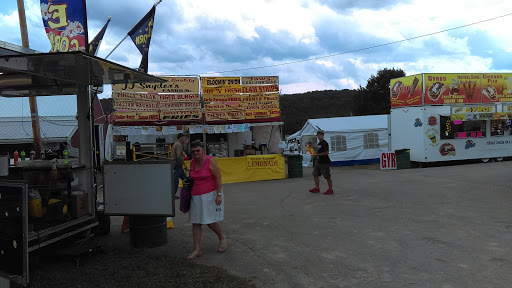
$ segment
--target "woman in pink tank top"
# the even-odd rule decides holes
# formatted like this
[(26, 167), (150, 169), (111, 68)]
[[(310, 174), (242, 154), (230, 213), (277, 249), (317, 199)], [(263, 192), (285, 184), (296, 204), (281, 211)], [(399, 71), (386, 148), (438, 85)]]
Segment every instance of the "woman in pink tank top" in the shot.
[(210, 229), (215, 232), (219, 240), (218, 252), (224, 252), (227, 248), (227, 238), (223, 234), (220, 226), (218, 222), (223, 220), (224, 216), (224, 198), (222, 190), (222, 185), (220, 169), (217, 163), (213, 157), (206, 155), (204, 150), (200, 142), (193, 142), (191, 145), (192, 160), (190, 166), (190, 177), (194, 180), (191, 192), (192, 196), (189, 217), (190, 221), (193, 225), (194, 250), (188, 257), (188, 259), (193, 259), (202, 255), (201, 245), (202, 231), (202, 225), (207, 224)]

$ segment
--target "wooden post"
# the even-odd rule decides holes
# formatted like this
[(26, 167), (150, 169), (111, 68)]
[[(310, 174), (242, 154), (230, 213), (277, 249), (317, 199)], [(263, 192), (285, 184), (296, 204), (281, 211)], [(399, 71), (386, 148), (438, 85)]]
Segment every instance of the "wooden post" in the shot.
[[(33, 139), (33, 143), (37, 158), (40, 158), (40, 154), (42, 146), (42, 143), (40, 133), (40, 126), (38, 112), (37, 101), (36, 97), (29, 97), (29, 103), (31, 116)], [(29, 43), (25, 12), (24, 5), (24, 0), (17, 0), (19, 20), (20, 24), (21, 38), (23, 47), (29, 48)]]

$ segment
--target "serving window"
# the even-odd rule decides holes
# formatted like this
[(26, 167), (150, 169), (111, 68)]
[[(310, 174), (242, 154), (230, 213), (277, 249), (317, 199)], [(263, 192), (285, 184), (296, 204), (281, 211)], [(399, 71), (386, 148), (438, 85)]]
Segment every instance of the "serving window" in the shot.
[(503, 136), (512, 135), (512, 119), (507, 119), (509, 120), (492, 120), (491, 123), (491, 136)]
[(447, 139), (470, 138), (479, 138), (486, 137), (486, 120), (460, 121), (462, 120), (451, 120), (449, 116), (440, 116), (441, 132), (441, 139)]

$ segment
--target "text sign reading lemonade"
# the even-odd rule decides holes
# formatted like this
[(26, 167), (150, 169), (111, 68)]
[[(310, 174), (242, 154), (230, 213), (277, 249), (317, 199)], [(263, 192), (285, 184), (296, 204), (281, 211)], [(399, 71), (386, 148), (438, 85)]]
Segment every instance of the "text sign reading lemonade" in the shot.
[(274, 167), (279, 167), (279, 160), (278, 155), (271, 155), (265, 156), (261, 155), (263, 156), (247, 156), (247, 168), (250, 169), (262, 169)]

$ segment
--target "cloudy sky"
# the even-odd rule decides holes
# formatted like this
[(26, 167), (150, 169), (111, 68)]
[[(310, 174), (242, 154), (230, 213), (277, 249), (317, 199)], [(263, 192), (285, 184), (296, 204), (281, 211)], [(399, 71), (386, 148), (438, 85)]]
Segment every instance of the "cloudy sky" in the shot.
[[(164, 0), (156, 9), (156, 16), (149, 56), (149, 72), (154, 74), (220, 76), (279, 76), (282, 93), (286, 94), (329, 89), (352, 89), (365, 85), (368, 78), (382, 68), (402, 68), (408, 75), (425, 72), (487, 72), (512, 71), (512, 16), (499, 17), (512, 13), (512, 8), (507, 1), (455, 0), (393, 0), (253, 0), (249, 1), (231, 0)], [(105, 57), (126, 34), (149, 10), (155, 1), (150, 0), (117, 1), (87, 0), (90, 40), (99, 31), (109, 16), (113, 16), (97, 56)], [(30, 47), (40, 51), (47, 51), (51, 48), (43, 29), (38, 0), (25, 0), (29, 34)], [(0, 9), (0, 40), (21, 45), (16, 0), (3, 0)], [(128, 37), (108, 59), (130, 67), (138, 67), (141, 57), (132, 40)], [(478, 22), (497, 17), (497, 19), (443, 33), (370, 49), (365, 48), (411, 38)], [(339, 55), (308, 61), (301, 61), (333, 54)], [(111, 91), (107, 88), (101, 97), (109, 97)], [(273, 67), (256, 69), (265, 66)]]

